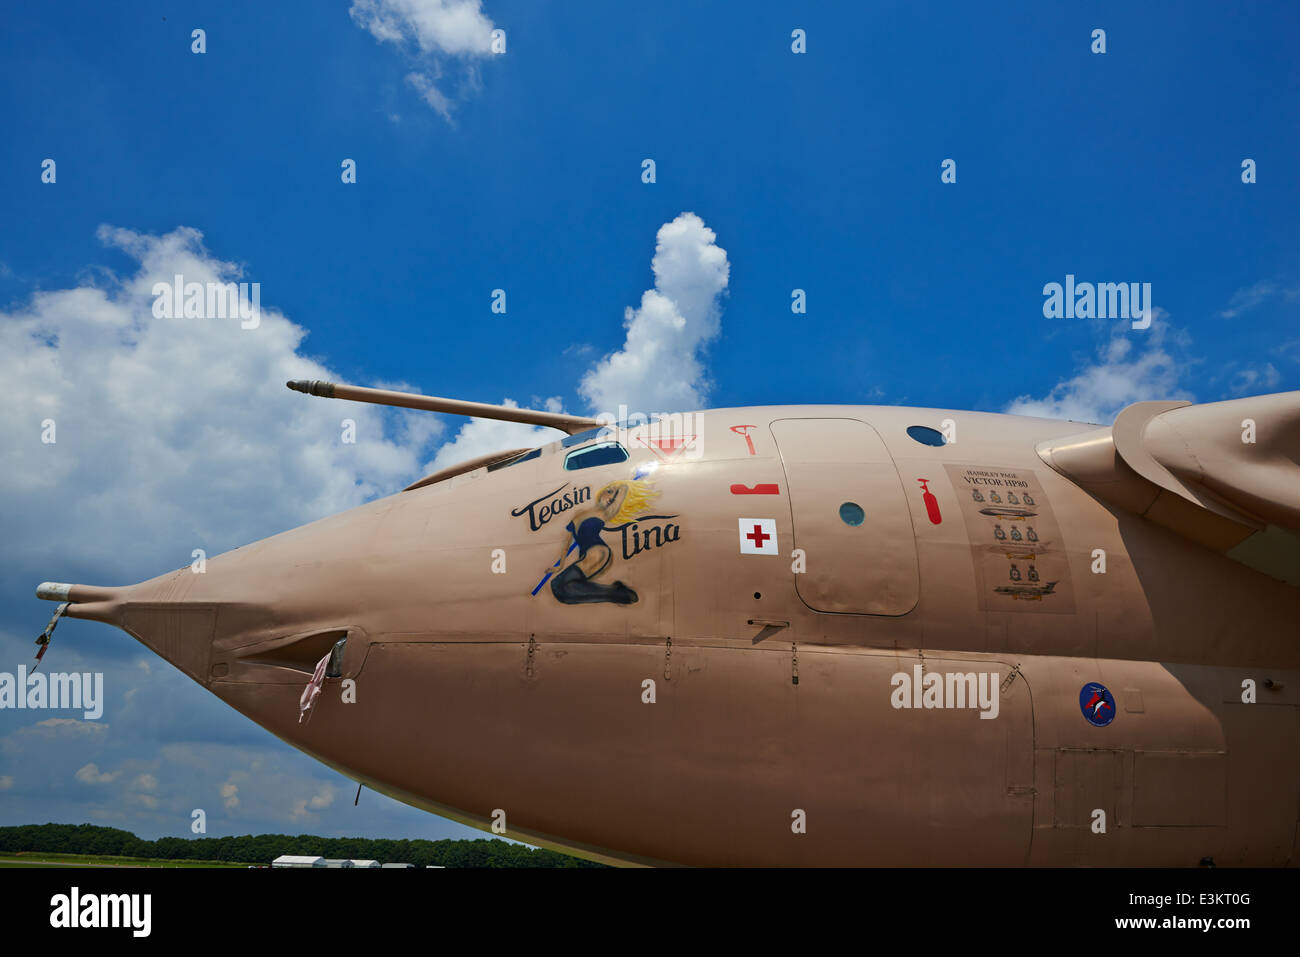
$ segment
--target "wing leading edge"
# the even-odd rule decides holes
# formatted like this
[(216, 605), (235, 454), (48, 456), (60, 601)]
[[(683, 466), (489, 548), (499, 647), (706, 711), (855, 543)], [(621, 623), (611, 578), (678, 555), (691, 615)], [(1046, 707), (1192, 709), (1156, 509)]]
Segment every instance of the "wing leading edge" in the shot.
[(1169, 401), (1136, 403), (1122, 410), (1112, 426), (1041, 444), (1036, 449), (1046, 463), (1092, 494), (1290, 584), (1300, 587), (1300, 391), (1202, 404)]

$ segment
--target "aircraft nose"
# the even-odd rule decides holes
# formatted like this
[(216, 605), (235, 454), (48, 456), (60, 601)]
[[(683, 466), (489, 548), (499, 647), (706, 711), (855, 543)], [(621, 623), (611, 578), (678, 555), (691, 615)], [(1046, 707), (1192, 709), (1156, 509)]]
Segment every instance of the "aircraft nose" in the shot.
[(151, 650), (199, 682), (206, 682), (219, 605), (215, 603), (186, 600), (186, 568), (135, 585), (110, 587), (45, 582), (37, 588), (37, 598), (70, 603), (64, 613), (67, 617), (98, 621), (115, 625), (130, 634)]
[[(268, 649), (291, 638), (335, 628), (347, 605), (347, 590), (315, 588), (313, 579), (327, 562), (316, 539), (297, 533), (290, 533), (225, 553), (133, 585), (108, 587), (44, 582), (37, 589), (38, 598), (69, 603), (64, 615), (116, 625), (202, 685), (229, 674), (234, 661), (249, 657), (261, 660)], [(328, 647), (318, 652), (314, 643), (298, 648), (301, 655), (317, 654), (307, 665), (308, 674)], [(328, 568), (337, 580), (347, 580), (347, 569)], [(346, 553), (335, 564), (347, 562)]]

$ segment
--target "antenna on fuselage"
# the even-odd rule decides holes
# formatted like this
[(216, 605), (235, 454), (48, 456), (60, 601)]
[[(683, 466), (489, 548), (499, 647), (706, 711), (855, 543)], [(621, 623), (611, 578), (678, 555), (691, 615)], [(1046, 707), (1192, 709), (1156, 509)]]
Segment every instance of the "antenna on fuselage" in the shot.
[(409, 393), (338, 384), (316, 380), (293, 380), (286, 383), (288, 388), (311, 395), (452, 414), (556, 428), (571, 435), (604, 425), (600, 420), (554, 412), (488, 404)]

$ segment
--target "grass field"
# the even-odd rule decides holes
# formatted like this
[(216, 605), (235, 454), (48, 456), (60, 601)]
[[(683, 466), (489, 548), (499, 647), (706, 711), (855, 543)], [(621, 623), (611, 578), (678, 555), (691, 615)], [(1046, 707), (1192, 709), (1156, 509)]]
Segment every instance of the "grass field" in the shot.
[(163, 860), (108, 856), (51, 853), (43, 852), (22, 852), (18, 853), (0, 853), (0, 868), (27, 867), (142, 867), (201, 868), (247, 868), (249, 864), (239, 863), (188, 860)]

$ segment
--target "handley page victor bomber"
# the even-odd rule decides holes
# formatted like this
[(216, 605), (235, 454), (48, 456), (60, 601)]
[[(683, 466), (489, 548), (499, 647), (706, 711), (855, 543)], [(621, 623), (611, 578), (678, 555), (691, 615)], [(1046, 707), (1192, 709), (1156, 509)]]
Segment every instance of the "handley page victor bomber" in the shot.
[(604, 860), (635, 863), (824, 865), (1289, 864), (1300, 856), (1300, 392), (1214, 403), (1142, 402), (1123, 410), (1111, 428), (995, 414), (890, 407), (802, 406), (715, 410), (630, 428), (572, 416), (312, 382), (288, 385), (315, 395), (556, 426), (569, 437), (541, 448), (507, 450), (431, 475), (397, 494), (210, 559), (202, 575), (185, 568), (130, 587), (42, 584), (37, 592), (72, 617), (115, 623), (246, 716), (342, 773), (395, 798), (480, 827), (504, 821), (507, 835)]

